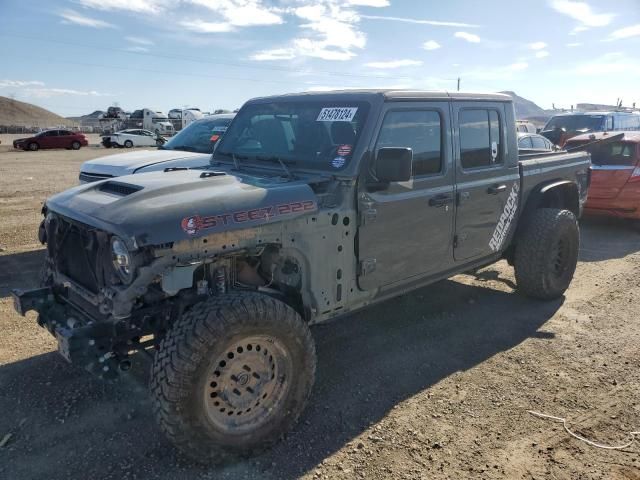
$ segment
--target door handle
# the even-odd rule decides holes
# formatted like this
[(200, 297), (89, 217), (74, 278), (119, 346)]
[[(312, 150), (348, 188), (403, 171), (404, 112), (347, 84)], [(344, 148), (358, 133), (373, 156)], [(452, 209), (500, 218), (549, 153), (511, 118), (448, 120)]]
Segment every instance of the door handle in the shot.
[(497, 195), (498, 193), (506, 191), (507, 186), (503, 184), (499, 185), (495, 185), (491, 186), (487, 189), (487, 194)]
[(442, 207), (447, 205), (453, 203), (453, 197), (448, 195), (439, 195), (434, 197), (430, 198), (428, 204), (432, 207)]

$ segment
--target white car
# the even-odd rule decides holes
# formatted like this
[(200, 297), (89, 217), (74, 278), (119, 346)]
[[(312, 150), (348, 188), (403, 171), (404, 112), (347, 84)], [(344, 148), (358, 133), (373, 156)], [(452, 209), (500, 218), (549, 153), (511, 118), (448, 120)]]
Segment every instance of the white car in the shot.
[(223, 135), (235, 114), (221, 114), (207, 117), (192, 123), (173, 137), (164, 145), (155, 150), (141, 150), (102, 157), (87, 161), (82, 164), (79, 177), (81, 184), (126, 175), (165, 170), (167, 168), (192, 168), (205, 167), (209, 164), (214, 146), (218, 139)]
[(117, 132), (108, 136), (103, 137), (103, 143), (105, 146), (120, 147), (129, 148), (138, 147), (161, 146), (165, 140), (155, 133), (144, 129), (129, 129)]

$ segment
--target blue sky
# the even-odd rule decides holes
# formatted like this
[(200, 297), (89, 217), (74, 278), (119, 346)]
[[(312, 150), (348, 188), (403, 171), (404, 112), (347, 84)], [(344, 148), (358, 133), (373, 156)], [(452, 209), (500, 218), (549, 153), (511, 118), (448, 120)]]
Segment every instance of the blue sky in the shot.
[(613, 103), (621, 96), (625, 105), (640, 101), (640, 0), (576, 1), (572, 0), (484, 1), (458, 0), (438, 1), (380, 0), (71, 0), (49, 1), (0, 0), (0, 40), (3, 52), (0, 70), (0, 94), (39, 105), (66, 116), (84, 114), (116, 103), (128, 110), (146, 107), (163, 110), (193, 105), (205, 110), (238, 107), (250, 97), (298, 91), (365, 87), (454, 90), (459, 76), (464, 91), (512, 90), (545, 108), (570, 105), (578, 102)]

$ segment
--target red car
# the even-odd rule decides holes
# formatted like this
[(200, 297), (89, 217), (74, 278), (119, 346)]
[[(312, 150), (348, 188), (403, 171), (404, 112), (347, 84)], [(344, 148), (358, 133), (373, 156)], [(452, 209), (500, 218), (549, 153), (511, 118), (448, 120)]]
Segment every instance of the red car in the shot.
[(14, 148), (35, 151), (39, 149), (54, 148), (63, 148), (77, 150), (83, 146), (87, 146), (88, 142), (86, 138), (83, 134), (61, 129), (54, 129), (41, 132), (36, 135), (31, 137), (14, 140), (13, 143)]
[[(580, 135), (569, 139), (565, 145), (566, 149), (600, 140), (601, 143), (587, 148), (592, 155), (591, 183), (585, 208), (585, 213), (610, 215), (629, 219), (640, 220), (640, 132), (601, 132), (597, 133)], [(621, 134), (622, 138), (607, 142), (606, 139)]]

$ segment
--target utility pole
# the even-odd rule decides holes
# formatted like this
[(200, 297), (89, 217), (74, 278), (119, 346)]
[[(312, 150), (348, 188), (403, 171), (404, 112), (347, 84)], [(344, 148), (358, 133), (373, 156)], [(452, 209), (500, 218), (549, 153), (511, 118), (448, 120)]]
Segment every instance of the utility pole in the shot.
[(459, 76), (457, 79), (457, 90), (459, 93), (460, 89), (460, 82), (461, 80)]

